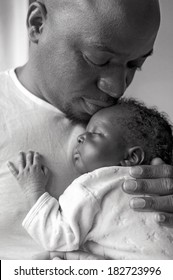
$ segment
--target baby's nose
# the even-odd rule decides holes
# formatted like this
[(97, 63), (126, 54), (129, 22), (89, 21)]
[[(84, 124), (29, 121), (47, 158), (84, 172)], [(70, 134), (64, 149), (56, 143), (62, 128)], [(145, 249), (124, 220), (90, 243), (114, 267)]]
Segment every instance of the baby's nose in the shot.
[(82, 135), (79, 135), (77, 139), (78, 143), (83, 143), (85, 139), (85, 134), (80, 134)]

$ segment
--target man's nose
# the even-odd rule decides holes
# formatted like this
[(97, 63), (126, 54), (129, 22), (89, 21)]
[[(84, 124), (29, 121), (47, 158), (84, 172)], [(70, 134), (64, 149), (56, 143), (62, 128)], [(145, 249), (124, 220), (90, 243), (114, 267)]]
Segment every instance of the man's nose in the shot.
[(97, 85), (100, 90), (114, 98), (118, 99), (119, 98), (124, 94), (126, 87), (126, 77), (125, 70), (120, 68), (119, 69), (115, 69), (106, 73), (99, 78), (98, 83)]

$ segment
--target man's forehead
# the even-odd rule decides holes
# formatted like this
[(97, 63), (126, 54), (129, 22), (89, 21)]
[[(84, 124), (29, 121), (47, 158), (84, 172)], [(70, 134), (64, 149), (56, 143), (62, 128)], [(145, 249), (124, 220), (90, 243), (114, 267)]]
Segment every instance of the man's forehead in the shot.
[[(56, 22), (63, 22), (63, 25), (69, 27), (70, 32), (74, 31), (74, 35), (78, 33), (84, 34), (85, 40), (96, 41), (95, 43), (99, 43), (107, 46), (109, 43), (109, 48), (115, 49), (115, 41), (117, 50), (122, 49), (122, 53), (128, 51), (127, 55), (132, 55), (130, 49), (132, 49), (136, 57), (143, 55), (152, 49), (159, 25), (159, 8), (157, 0), (38, 0), (45, 3), (49, 17), (52, 15)], [(139, 38), (137, 42), (140, 46), (135, 47), (137, 38)], [(136, 49), (140, 51), (136, 55)], [(150, 46), (147, 45), (149, 42)]]
[(70, 7), (75, 13), (75, 9), (83, 11), (87, 14), (97, 14), (97, 16), (102, 18), (108, 20), (109, 16), (113, 20), (117, 20), (121, 23), (124, 18), (131, 23), (133, 20), (134, 26), (139, 23), (143, 24), (145, 20), (146, 24), (151, 21), (155, 29), (159, 28), (160, 18), (160, 13), (158, 0), (42, 0), (49, 2), (49, 4), (53, 5), (53, 3), (56, 3), (57, 7), (63, 6), (63, 8)]
[(157, 11), (159, 4), (158, 0), (113, 0), (41, 0), (43, 1), (51, 3), (57, 3), (67, 5), (71, 4), (72, 5), (77, 5), (87, 7), (89, 6), (93, 8), (106, 10), (109, 8), (113, 9), (115, 8), (116, 10), (122, 8), (125, 10), (132, 10), (134, 9), (135, 11), (140, 10), (144, 13), (146, 9), (152, 9)]
[(158, 0), (38, 0), (38, 2), (42, 2), (47, 8), (47, 10), (53, 11), (57, 9), (69, 9), (69, 7), (71, 11), (79, 10), (84, 11), (88, 14), (93, 13), (93, 11), (99, 15), (103, 16), (103, 17), (107, 15), (109, 18), (109, 15), (117, 19), (117, 17), (128, 17), (131, 19), (137, 18), (137, 20), (141, 19), (146, 18), (146, 20), (150, 20), (157, 21), (159, 26), (160, 17)]
[(119, 7), (127, 8), (131, 10), (131, 8), (134, 8), (138, 10), (141, 10), (141, 8), (148, 8), (146, 7), (153, 8), (157, 8), (158, 10), (159, 4), (158, 0), (113, 0), (35, 0), (37, 1), (49, 6), (49, 5), (54, 6), (52, 5), (58, 6), (63, 5), (65, 8), (65, 6), (70, 4), (71, 6), (73, 5), (77, 5), (81, 6), (83, 5), (87, 7), (87, 6), (91, 6), (92, 8), (96, 8), (96, 9), (100, 8), (104, 10), (105, 10), (110, 7), (111, 8), (115, 8), (117, 9)]
[(111, 11), (111, 15), (117, 17), (117, 16), (129, 18), (129, 20), (135, 20), (135, 19), (139, 20), (139, 19), (143, 20), (143, 19), (156, 21), (156, 20), (160, 21), (160, 13), (158, 0), (106, 0), (108, 1), (102, 0), (93, 0), (92, 2), (95, 9), (103, 14), (109, 13), (109, 15)]

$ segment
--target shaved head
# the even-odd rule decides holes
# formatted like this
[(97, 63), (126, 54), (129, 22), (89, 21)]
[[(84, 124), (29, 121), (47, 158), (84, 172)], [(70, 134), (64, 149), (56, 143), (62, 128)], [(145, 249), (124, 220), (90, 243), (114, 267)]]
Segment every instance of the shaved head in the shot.
[[(146, 32), (150, 29), (155, 37), (159, 28), (160, 22), (160, 9), (158, 0), (97, 0), (36, 0), (44, 5), (49, 16), (58, 14), (62, 11), (66, 12), (69, 18), (72, 11), (73, 11), (73, 14), (78, 11), (85, 13), (86, 10), (90, 11), (90, 15), (88, 12), (88, 20), (90, 20), (90, 16), (94, 14), (101, 17), (103, 21), (107, 21), (107, 17), (105, 15), (111, 11), (111, 15), (112, 23), (110, 20), (110, 28), (114, 28), (115, 25), (121, 25), (123, 22), (125, 32), (124, 33), (125, 36), (128, 36), (128, 26), (130, 26), (139, 32), (143, 33), (144, 37)], [(135, 38), (131, 37), (131, 41)]]
[(36, 0), (36, 1), (44, 4), (48, 9), (51, 8), (59, 7), (76, 6), (89, 6), (93, 8), (96, 8), (101, 7), (102, 10), (106, 9), (110, 4), (115, 6), (117, 9), (118, 5), (120, 7), (124, 7), (124, 10), (125, 8), (127, 13), (129, 9), (129, 14), (132, 8), (134, 12), (141, 11), (138, 15), (143, 17), (143, 16), (148, 14), (149, 18), (151, 13), (155, 14), (159, 18), (160, 13), (159, 2), (158, 0), (112, 0), (83, 0)]
[(29, 61), (23, 71), (23, 83), (31, 92), (55, 106), (65, 113), (69, 118), (79, 121), (88, 121), (91, 116), (103, 107), (107, 107), (113, 105), (123, 94), (132, 81), (136, 70), (141, 67), (145, 60), (152, 52), (154, 43), (158, 30), (160, 22), (160, 15), (159, 4), (157, 0), (40, 0), (32, 3), (29, 9), (27, 22), (30, 41), (30, 56)]
[(115, 8), (124, 11), (131, 21), (135, 19), (141, 21), (139, 20), (145, 17), (146, 21), (151, 20), (156, 24), (157, 28), (159, 27), (160, 19), (160, 14), (159, 1), (157, 0), (105, 0), (52, 0), (35, 0), (45, 5), (48, 11), (54, 11), (56, 7), (57, 8), (68, 8), (72, 7), (77, 8), (89, 8), (95, 9), (103, 14), (104, 14), (106, 9), (108, 9), (110, 5), (113, 11), (114, 9)]

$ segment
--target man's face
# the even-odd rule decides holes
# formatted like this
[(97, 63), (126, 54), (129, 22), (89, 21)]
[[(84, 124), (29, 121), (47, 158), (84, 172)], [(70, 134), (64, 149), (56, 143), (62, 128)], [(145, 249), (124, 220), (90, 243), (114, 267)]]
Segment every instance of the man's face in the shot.
[(96, 113), (90, 120), (86, 128), (86, 132), (82, 134), (78, 137), (78, 143), (74, 149), (73, 154), (73, 158), (74, 164), (76, 168), (81, 174), (92, 171), (95, 169), (102, 167), (107, 166), (121, 165), (121, 163), (125, 158), (128, 148), (128, 147), (124, 139), (125, 133), (124, 129), (113, 119), (117, 119), (123, 115), (120, 109), (113, 107), (108, 108), (104, 109)]
[(134, 0), (130, 1), (118, 0), (99, 1), (101, 0), (89, 1), (85, 0), (79, 1), (75, 0), (64, 9), (58, 8), (47, 12), (47, 18), (43, 27), (43, 31), (40, 37), (38, 45), (37, 64), (39, 84), (39, 89), (45, 99), (50, 103), (62, 110), (69, 118), (86, 121), (98, 110), (116, 103), (116, 101), (124, 92), (133, 79), (136, 70), (141, 67), (147, 57), (152, 51), (153, 45), (156, 35), (158, 26), (153, 19), (147, 18), (145, 9)]

